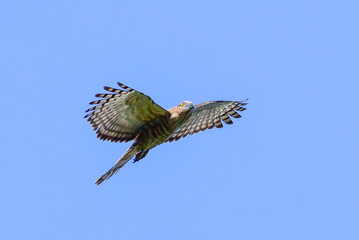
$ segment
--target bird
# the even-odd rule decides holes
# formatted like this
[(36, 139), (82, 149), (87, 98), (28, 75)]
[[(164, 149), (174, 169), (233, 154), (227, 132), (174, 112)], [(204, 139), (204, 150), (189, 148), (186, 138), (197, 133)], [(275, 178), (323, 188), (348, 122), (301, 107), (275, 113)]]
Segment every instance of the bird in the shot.
[(117, 82), (121, 89), (104, 86), (107, 93), (96, 94), (95, 97), (102, 98), (88, 103), (94, 106), (85, 111), (88, 113), (84, 116), (96, 132), (98, 138), (105, 141), (118, 142), (128, 142), (133, 140), (133, 144), (129, 148), (118, 160), (115, 165), (95, 181), (95, 185), (99, 185), (104, 181), (108, 179), (118, 172), (126, 163), (132, 159), (136, 162), (144, 158), (151, 149), (165, 142), (169, 142), (176, 141), (189, 135), (208, 129), (224, 127), (221, 121), (227, 124), (234, 124), (229, 116), (240, 119), (241, 115), (237, 113), (246, 110), (247, 99), (243, 101), (208, 101), (195, 105), (190, 101), (183, 101), (177, 106), (166, 110), (156, 103), (148, 96), (122, 83)]

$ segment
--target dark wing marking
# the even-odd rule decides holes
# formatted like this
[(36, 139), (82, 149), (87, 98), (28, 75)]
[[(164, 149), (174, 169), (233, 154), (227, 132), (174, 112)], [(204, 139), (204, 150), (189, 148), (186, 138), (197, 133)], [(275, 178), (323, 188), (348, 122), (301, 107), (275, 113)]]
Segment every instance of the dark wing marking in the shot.
[(159, 117), (166, 117), (170, 114), (164, 109), (155, 103), (150, 97), (127, 86), (121, 83), (117, 83), (123, 90), (104, 86), (104, 89), (111, 93), (97, 94), (95, 96), (103, 99), (90, 102), (93, 105), (97, 105), (85, 111), (89, 113), (83, 118), (88, 118), (88, 120), (96, 132), (98, 137), (102, 140), (108, 140), (116, 142), (130, 141), (135, 138), (142, 126), (147, 122), (155, 119)]
[(243, 101), (211, 101), (199, 104), (195, 106), (191, 116), (165, 141), (167, 142), (171, 142), (174, 140), (178, 140), (183, 137), (194, 134), (207, 129), (211, 129), (215, 127), (222, 128), (223, 126), (221, 120), (227, 124), (233, 124), (233, 123), (229, 116), (236, 118), (242, 117), (235, 111), (243, 111), (247, 109), (242, 106), (248, 104)]

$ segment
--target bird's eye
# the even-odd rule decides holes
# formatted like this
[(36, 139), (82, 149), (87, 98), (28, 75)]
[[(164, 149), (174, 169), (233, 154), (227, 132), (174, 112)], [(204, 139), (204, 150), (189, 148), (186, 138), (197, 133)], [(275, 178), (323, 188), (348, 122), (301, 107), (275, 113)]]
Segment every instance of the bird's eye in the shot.
[(184, 104), (182, 102), (179, 106), (183, 107)]

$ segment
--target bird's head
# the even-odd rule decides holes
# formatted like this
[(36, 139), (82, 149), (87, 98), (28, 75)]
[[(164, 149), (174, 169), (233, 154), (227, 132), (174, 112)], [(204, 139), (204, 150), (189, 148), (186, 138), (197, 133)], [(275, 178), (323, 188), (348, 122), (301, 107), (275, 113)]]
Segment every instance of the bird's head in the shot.
[(179, 106), (185, 108), (189, 110), (193, 109), (194, 107), (193, 103), (189, 101), (184, 101), (177, 106)]

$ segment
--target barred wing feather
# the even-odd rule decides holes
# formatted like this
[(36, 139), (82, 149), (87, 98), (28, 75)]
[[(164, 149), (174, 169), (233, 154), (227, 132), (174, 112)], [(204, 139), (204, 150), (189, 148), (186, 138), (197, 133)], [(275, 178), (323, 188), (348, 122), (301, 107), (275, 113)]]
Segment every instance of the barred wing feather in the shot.
[(221, 120), (227, 124), (233, 124), (233, 123), (229, 116), (236, 118), (242, 117), (235, 111), (243, 111), (247, 108), (242, 107), (247, 104), (243, 101), (209, 101), (211, 102), (206, 102), (196, 105), (195, 106), (191, 116), (165, 141), (167, 142), (171, 142), (174, 140), (176, 141), (183, 137), (194, 134), (207, 129), (211, 129), (215, 127), (219, 128), (223, 127)]
[(170, 113), (158, 105), (148, 96), (129, 87), (121, 83), (117, 83), (123, 90), (108, 87), (104, 87), (104, 89), (111, 93), (97, 94), (95, 96), (104, 99), (90, 102), (91, 105), (96, 105), (85, 112), (89, 112), (85, 117), (90, 122), (98, 137), (102, 140), (108, 140), (116, 142), (130, 141), (134, 139), (143, 125), (147, 122), (162, 117), (166, 118)]

